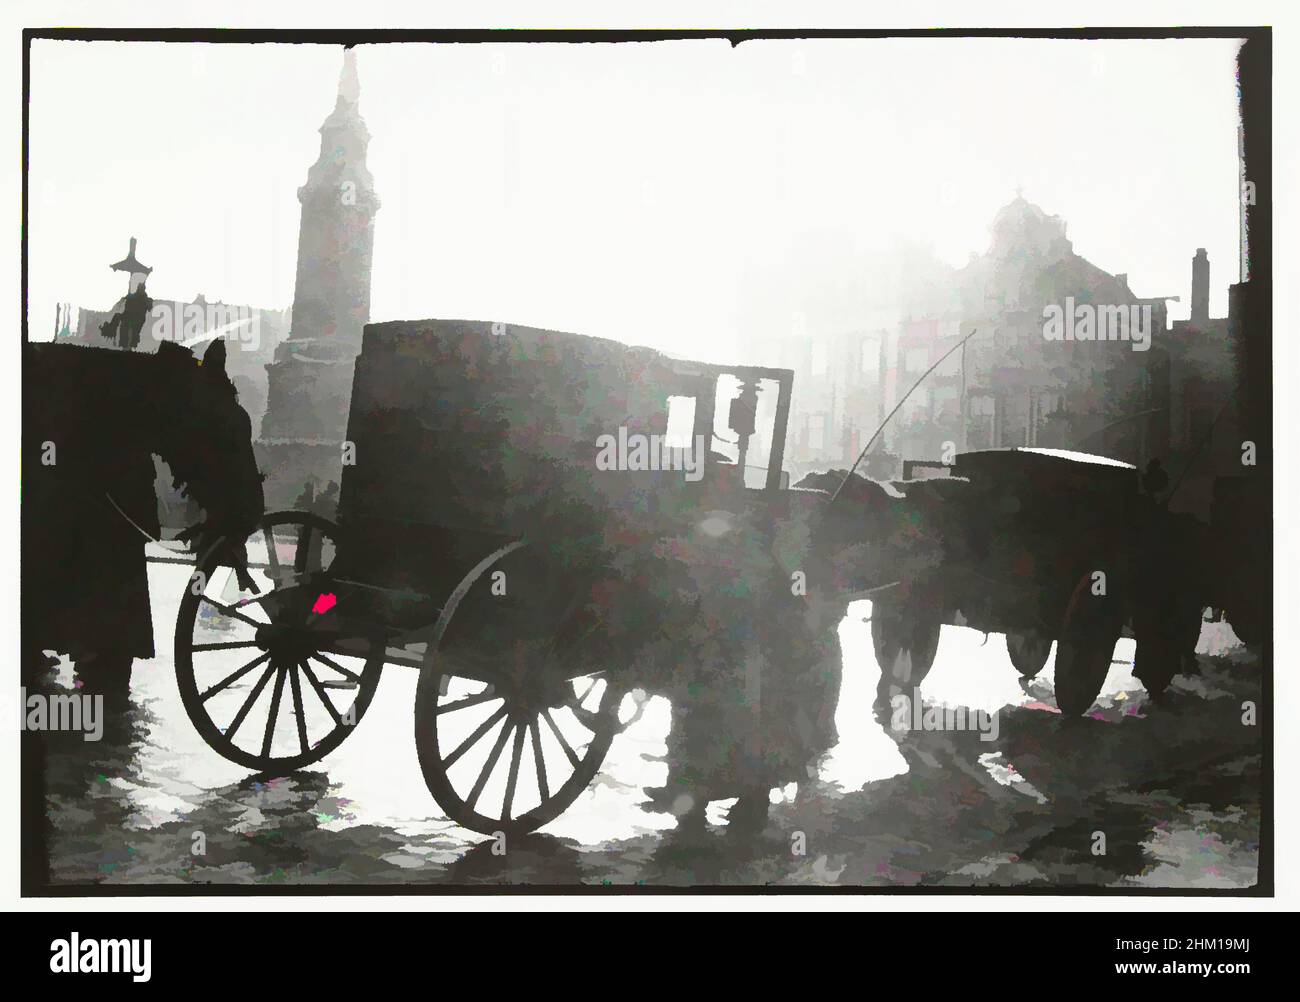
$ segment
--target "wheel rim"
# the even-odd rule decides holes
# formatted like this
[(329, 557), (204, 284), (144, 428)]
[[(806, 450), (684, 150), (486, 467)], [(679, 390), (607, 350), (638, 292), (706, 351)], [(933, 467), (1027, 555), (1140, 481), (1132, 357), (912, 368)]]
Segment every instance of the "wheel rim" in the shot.
[(334, 605), (346, 601), (347, 591), (331, 574), (338, 528), (323, 518), (306, 513), (275, 513), (264, 517), (258, 531), (245, 542), (256, 591), (242, 591), (233, 572), (210, 559), (191, 577), (178, 614), (175, 657), (179, 691), (190, 719), (205, 741), (224, 758), (260, 772), (289, 772), (321, 759), (351, 734), (369, 706), (382, 669), (383, 638), (353, 635)]
[(567, 679), (546, 669), (533, 660), (530, 671), (455, 670), (443, 659), (444, 671), (435, 666), (423, 670), (417, 691), (416, 722), (417, 752), (426, 783), (439, 805), (457, 824), (483, 834), (530, 832), (556, 818), (591, 784), (619, 727), (623, 694), (601, 671)]

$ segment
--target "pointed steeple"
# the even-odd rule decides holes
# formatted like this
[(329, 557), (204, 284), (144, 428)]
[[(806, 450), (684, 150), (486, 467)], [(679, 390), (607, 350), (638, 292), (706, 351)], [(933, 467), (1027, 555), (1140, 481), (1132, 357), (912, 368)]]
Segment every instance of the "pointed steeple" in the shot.
[(320, 152), (316, 163), (309, 169), (306, 184), (299, 189), (299, 199), (304, 204), (313, 199), (360, 207), (372, 215), (379, 205), (373, 186), (373, 180), (366, 166), (366, 153), (370, 135), (359, 110), (360, 89), (354, 49), (346, 49), (339, 76), (336, 104), (319, 129), (321, 136)]
[(322, 135), (326, 137), (332, 132), (344, 132), (356, 134), (368, 140), (369, 135), (359, 110), (360, 86), (356, 63), (355, 51), (349, 48), (344, 51), (344, 59), (339, 75), (336, 102), (333, 110), (321, 126)]
[(357, 105), (359, 101), (360, 89), (356, 67), (355, 52), (350, 48), (344, 51), (344, 60), (339, 79), (337, 105), (347, 104), (353, 106)]
[(359, 352), (363, 325), (368, 321), (373, 219), (380, 205), (366, 161), (369, 134), (359, 110), (359, 88), (355, 51), (345, 49), (334, 108), (320, 128), (320, 151), (297, 195), (302, 206), (292, 326), (288, 341), (324, 339), (333, 348), (352, 357)]
[(353, 372), (369, 317), (375, 215), (380, 205), (366, 161), (369, 134), (358, 110), (360, 91), (355, 51), (344, 50), (334, 107), (320, 128), (320, 152), (298, 192), (301, 210), (290, 335), (277, 346), (274, 360), (267, 368), (267, 410), (261, 426), (260, 456), (269, 475), (263, 491), (273, 507), (292, 506), (301, 494), (304, 482), (340, 482), (342, 467), (340, 446), (346, 435)]

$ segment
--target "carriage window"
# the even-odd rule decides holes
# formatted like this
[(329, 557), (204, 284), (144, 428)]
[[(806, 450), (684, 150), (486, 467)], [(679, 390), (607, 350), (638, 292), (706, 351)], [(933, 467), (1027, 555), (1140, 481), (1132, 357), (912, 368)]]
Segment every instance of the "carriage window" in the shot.
[(696, 397), (670, 396), (667, 401), (668, 407), (668, 417), (664, 445), (673, 448), (688, 448), (692, 445), (696, 408)]
[(758, 395), (755, 419), (755, 430), (749, 444), (744, 477), (746, 487), (757, 489), (765, 488), (771, 457), (771, 449), (776, 426), (776, 409), (780, 394), (780, 386), (776, 380), (763, 379), (758, 382)]
[[(715, 404), (712, 450), (724, 463), (744, 466), (742, 476), (745, 487), (760, 489), (765, 485), (776, 421), (776, 408), (780, 393), (779, 382), (769, 379), (759, 379), (752, 387), (731, 373), (720, 375), (717, 384), (717, 396)], [(742, 442), (745, 450), (743, 462), (739, 455)]]

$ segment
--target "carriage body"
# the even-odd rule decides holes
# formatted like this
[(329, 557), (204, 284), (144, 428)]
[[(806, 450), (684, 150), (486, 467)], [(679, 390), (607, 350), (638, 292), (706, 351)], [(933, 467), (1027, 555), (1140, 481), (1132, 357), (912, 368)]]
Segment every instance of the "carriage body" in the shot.
[[(1006, 634), (1011, 663), (1027, 678), (1043, 669), (1055, 641), (1057, 699), (1062, 711), (1075, 716), (1090, 709), (1103, 683), (1116, 642), (1125, 630), (1139, 640), (1135, 674), (1158, 696), (1195, 646), (1205, 594), (1205, 528), (1189, 516), (1171, 514), (1142, 492), (1135, 467), (1108, 458), (1053, 450), (1017, 448), (959, 454), (950, 470), (956, 481), (941, 504), (929, 506), (926, 535), (934, 540), (934, 560), (883, 599), (873, 623), (873, 637), (883, 669), (882, 696), (891, 682), (890, 667), (901, 657), (907, 660), (905, 675), (917, 685), (932, 663), (942, 623)], [(925, 495), (928, 482), (919, 485), (919, 496)]]
[(1131, 465), (1090, 457), (1025, 449), (981, 450), (956, 456), (952, 475), (969, 480), (964, 529), (956, 550), (963, 558), (948, 569), (952, 604), (977, 629), (1007, 633), (1028, 630), (1052, 631), (1061, 622), (1074, 589), (1081, 577), (1099, 570), (1109, 571), (1109, 587), (1125, 591), (1133, 569), (1129, 556), (1142, 525), (1146, 501), (1139, 493), (1137, 471)]
[[(788, 501), (780, 470), (792, 375), (786, 370), (717, 366), (671, 358), (654, 350), (573, 334), (488, 322), (434, 320), (369, 324), (356, 366), (348, 428), (356, 462), (344, 466), (339, 508), (341, 532), (336, 574), (369, 585), (358, 601), (364, 615), (401, 633), (418, 635), (436, 621), (455, 588), (485, 556), (522, 539), (530, 547), (529, 574), (556, 590), (577, 594), (608, 583), (614, 566), (626, 584), (668, 575), (663, 562), (674, 560), (715, 567), (708, 550), (712, 536), (695, 532), (707, 512), (724, 511), (752, 533)], [(779, 458), (755, 478), (713, 451), (720, 380), (751, 379), (771, 386), (769, 453)], [(689, 444), (694, 472), (681, 469), (607, 469), (599, 461), (600, 441), (669, 440)], [(688, 555), (669, 541), (695, 537), (696, 554)], [(670, 461), (665, 450), (653, 465), (684, 466), (680, 450)], [(657, 629), (645, 614), (646, 634)]]

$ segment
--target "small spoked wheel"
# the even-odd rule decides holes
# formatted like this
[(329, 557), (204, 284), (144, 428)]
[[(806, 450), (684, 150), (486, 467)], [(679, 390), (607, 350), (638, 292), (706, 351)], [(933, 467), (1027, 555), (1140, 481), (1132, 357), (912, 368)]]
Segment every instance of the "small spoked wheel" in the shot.
[(210, 556), (192, 576), (180, 606), (175, 637), (175, 663), (180, 694), (190, 720), (208, 744), (227, 759), (259, 772), (283, 775), (322, 759), (352, 732), (371, 702), (383, 664), (383, 636), (363, 636), (349, 630), (346, 617), (347, 589), (329, 573), (336, 549), (337, 527), (324, 518), (300, 511), (264, 515), (258, 531), (245, 542), (253, 591), (242, 590), (235, 572)]
[(540, 570), (535, 557), (530, 567), (526, 554), (514, 552), (491, 565), (509, 575), (509, 594), (493, 597), (486, 579), (474, 580), (488, 565), (481, 563), (453, 597), (449, 621), (421, 673), (416, 694), (415, 733), (418, 758), (428, 788), (443, 811), (459, 826), (484, 834), (527, 834), (555, 819), (592, 783), (618, 731), (636, 714), (635, 700), (605, 671), (575, 667), (575, 646), (559, 638), (573, 638), (562, 610), (557, 613), (556, 592), (532, 577)]

